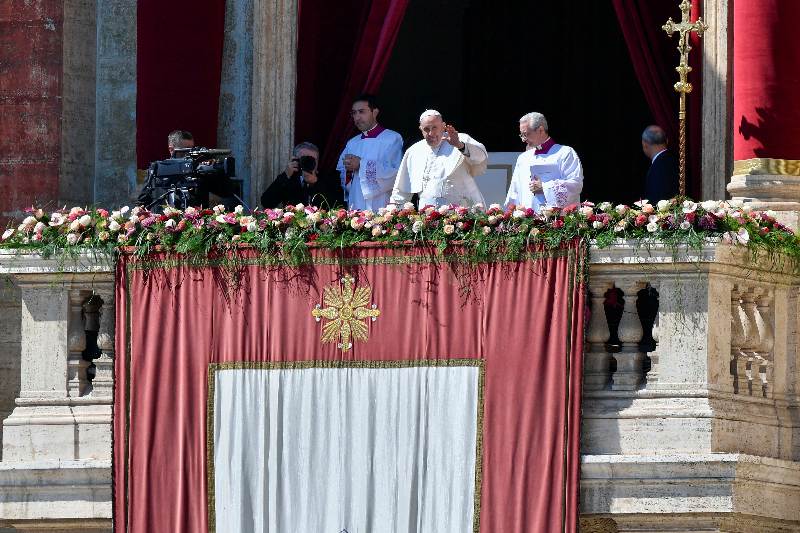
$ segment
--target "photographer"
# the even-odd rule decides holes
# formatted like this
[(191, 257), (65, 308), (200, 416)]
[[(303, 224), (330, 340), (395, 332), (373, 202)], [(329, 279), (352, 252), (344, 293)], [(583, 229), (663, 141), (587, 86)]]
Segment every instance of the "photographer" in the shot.
[(317, 146), (309, 142), (303, 142), (294, 147), (292, 156), (284, 172), (278, 175), (275, 179), (261, 196), (261, 203), (264, 208), (274, 208), (297, 204), (312, 205), (328, 209), (343, 204), (342, 192), (338, 177), (319, 171), (318, 167), (319, 155), (319, 150)]
[[(185, 198), (187, 205), (209, 207), (209, 192), (222, 197), (228, 197), (233, 193), (234, 187), (233, 183), (229, 176), (211, 172), (207, 172), (198, 176), (195, 182), (185, 190)], [(137, 204), (158, 212), (164, 204), (172, 205), (172, 198), (166, 195), (168, 189), (158, 186), (154, 170), (159, 162), (155, 162), (150, 165), (147, 181), (137, 199)], [(171, 159), (179, 159), (188, 155), (188, 150), (195, 147), (194, 139), (190, 132), (182, 130), (175, 130), (168, 135), (168, 148)], [(204, 161), (201, 165), (213, 165), (214, 161)]]

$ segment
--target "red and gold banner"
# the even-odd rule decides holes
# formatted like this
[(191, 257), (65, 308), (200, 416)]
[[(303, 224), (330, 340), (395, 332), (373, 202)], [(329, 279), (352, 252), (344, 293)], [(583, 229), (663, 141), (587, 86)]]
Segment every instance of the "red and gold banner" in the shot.
[[(469, 472), (473, 531), (491, 532), (576, 531), (579, 475), (579, 432), (584, 312), (584, 246), (577, 241), (557, 251), (532, 250), (527, 261), (466, 264), (458, 250), (448, 250), (443, 257), (419, 248), (358, 247), (345, 253), (313, 249), (311, 263), (301, 267), (278, 266), (254, 253), (243, 252), (235, 269), (231, 266), (191, 266), (158, 255), (143, 260), (126, 255), (118, 264), (116, 381), (114, 415), (114, 515), (117, 531), (214, 531), (214, 480), (215, 416), (236, 421), (236, 408), (215, 414), (214, 382), (221, 370), (239, 368), (311, 370), (337, 367), (351, 373), (364, 368), (417, 368), (462, 367), (480, 374), (473, 471)], [(433, 400), (433, 387), (421, 373), (422, 386), (405, 390), (422, 404)], [(313, 434), (295, 433), (301, 448), (319, 446)], [(444, 403), (463, 401), (449, 394), (447, 386), (439, 385)], [(348, 532), (371, 530), (368, 525), (350, 524)], [(292, 433), (292, 419), (283, 420), (282, 432)], [(249, 421), (234, 422), (249, 432)], [(364, 458), (369, 463), (383, 460), (377, 456)], [(271, 469), (266, 458), (257, 468)], [(236, 500), (237, 494), (226, 493), (226, 501)], [(280, 500), (299, 496), (277, 494)], [(463, 387), (471, 387), (467, 372)]]

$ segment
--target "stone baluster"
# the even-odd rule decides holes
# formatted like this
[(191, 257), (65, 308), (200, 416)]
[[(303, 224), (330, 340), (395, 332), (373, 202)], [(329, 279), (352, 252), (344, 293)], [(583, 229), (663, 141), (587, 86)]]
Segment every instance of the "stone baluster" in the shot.
[(643, 363), (645, 358), (639, 346), (643, 332), (636, 308), (637, 292), (644, 284), (640, 283), (634, 279), (624, 279), (615, 285), (623, 291), (624, 304), (623, 311), (619, 326), (620, 351), (613, 355), (617, 362), (617, 367), (612, 379), (612, 390), (634, 391), (638, 389), (644, 377)]
[(763, 397), (772, 397), (772, 391), (768, 384), (771, 382), (771, 374), (774, 362), (773, 358), (774, 336), (773, 315), (771, 311), (773, 298), (768, 289), (763, 289), (760, 294), (755, 300), (756, 307), (754, 311), (755, 323), (755, 327), (758, 332), (759, 343), (757, 351), (754, 353), (755, 357), (754, 364), (758, 363), (758, 372), (761, 388), (760, 392)]
[[(757, 296), (756, 290), (752, 287), (748, 287), (742, 293), (742, 301), (741, 306), (743, 310), (743, 316), (742, 320), (744, 333), (744, 339), (741, 352), (742, 356), (737, 364), (738, 368), (740, 383), (740, 393), (753, 394), (753, 381), (752, 365), (754, 357), (754, 353), (758, 350), (759, 342), (759, 334), (756, 324), (755, 312), (756, 306), (755, 300)], [(747, 379), (742, 388), (743, 383), (741, 381), (743, 375)]]
[(592, 279), (589, 284), (591, 303), (591, 316), (587, 331), (587, 345), (584, 362), (584, 390), (591, 391), (604, 390), (610, 382), (612, 357), (606, 346), (609, 336), (609, 329), (604, 308), (607, 292), (612, 286), (612, 282), (605, 280), (596, 280)]
[(747, 321), (747, 317), (741, 303), (742, 292), (740, 286), (734, 285), (731, 291), (731, 374), (733, 381), (733, 388), (734, 394), (744, 393), (747, 389), (747, 382), (745, 373), (746, 361), (746, 356), (742, 349), (745, 344)]
[(646, 387), (653, 388), (658, 381), (659, 373), (659, 355), (657, 350), (656, 329), (656, 323), (658, 315), (658, 291), (649, 282), (643, 288), (637, 292), (636, 306), (643, 333), (639, 346), (642, 352), (647, 354), (650, 362), (650, 367), (646, 375)]
[(89, 386), (89, 382), (87, 378), (87, 369), (90, 363), (83, 358), (82, 353), (86, 347), (86, 337), (84, 329), (84, 321), (82, 313), (82, 306), (87, 297), (85, 291), (75, 289), (69, 291), (68, 339), (68, 360), (67, 364), (68, 382), (67, 388), (69, 397), (79, 397), (84, 394)]
[(101, 300), (100, 319), (97, 341), (97, 346), (102, 354), (93, 362), (96, 366), (95, 375), (92, 382), (93, 388), (91, 396), (111, 398), (113, 390), (113, 375), (115, 328), (115, 303), (113, 289), (97, 289), (98, 296)]

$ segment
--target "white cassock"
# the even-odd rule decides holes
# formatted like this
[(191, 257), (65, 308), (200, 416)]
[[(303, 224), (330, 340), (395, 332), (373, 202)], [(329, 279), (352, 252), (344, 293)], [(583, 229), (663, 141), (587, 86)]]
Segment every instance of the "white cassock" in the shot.
[[(377, 126), (367, 133), (357, 135), (349, 140), (340, 156), (337, 166), (348, 207), (352, 209), (376, 211), (388, 204), (390, 195), (402, 156), (403, 143), (401, 135), (394, 131)], [(360, 157), (359, 169), (353, 173), (351, 182), (346, 184), (346, 173), (343, 162), (345, 154), (351, 154)]]
[[(530, 207), (539, 212), (543, 206), (562, 207), (579, 202), (583, 181), (582, 166), (574, 148), (550, 142), (543, 144), (543, 151), (531, 149), (521, 154), (517, 159), (505, 203), (506, 205), (513, 204), (524, 207)], [(534, 195), (529, 189), (533, 174), (541, 178), (543, 191)]]
[(484, 203), (483, 197), (474, 179), (486, 171), (488, 163), (488, 156), (484, 145), (464, 133), (459, 133), (459, 139), (465, 146), (463, 153), (444, 139), (437, 148), (431, 147), (424, 139), (411, 146), (405, 153), (398, 172), (391, 198), (392, 203), (399, 205), (410, 200), (411, 196), (416, 193), (420, 195), (419, 208), (429, 205), (439, 206), (453, 204), (471, 206), (477, 203)]

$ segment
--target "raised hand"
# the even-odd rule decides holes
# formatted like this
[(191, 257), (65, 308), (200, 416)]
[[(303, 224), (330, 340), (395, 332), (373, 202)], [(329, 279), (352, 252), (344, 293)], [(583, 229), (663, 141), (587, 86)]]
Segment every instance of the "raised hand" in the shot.
[(447, 134), (447, 139), (450, 144), (460, 150), (464, 148), (464, 143), (460, 141), (458, 132), (452, 125), (448, 124), (445, 127), (445, 131)]

